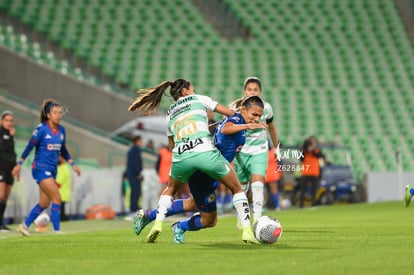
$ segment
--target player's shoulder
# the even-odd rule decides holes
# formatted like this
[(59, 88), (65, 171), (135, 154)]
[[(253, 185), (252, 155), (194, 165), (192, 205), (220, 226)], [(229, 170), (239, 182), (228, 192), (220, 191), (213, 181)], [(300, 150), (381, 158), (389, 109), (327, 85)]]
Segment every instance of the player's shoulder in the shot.
[(264, 109), (268, 109), (272, 110), (272, 107), (269, 102), (266, 101), (262, 99), (264, 104)]
[(225, 122), (230, 121), (237, 124), (242, 123), (243, 123), (244, 120), (241, 114), (237, 112), (234, 112), (236, 113), (232, 116), (226, 118)]

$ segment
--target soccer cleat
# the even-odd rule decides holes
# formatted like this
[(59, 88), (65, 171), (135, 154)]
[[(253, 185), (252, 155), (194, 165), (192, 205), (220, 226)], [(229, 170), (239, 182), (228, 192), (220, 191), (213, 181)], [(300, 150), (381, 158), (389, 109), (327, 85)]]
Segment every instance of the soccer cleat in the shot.
[(185, 231), (178, 227), (178, 223), (180, 222), (177, 222), (172, 225), (172, 229), (174, 237), (173, 242), (176, 243), (184, 243), (184, 235)]
[(248, 243), (257, 244), (259, 243), (254, 236), (254, 235), (251, 228), (250, 227), (246, 227), (244, 228), (243, 229), (242, 238), (243, 242)]
[(152, 228), (146, 237), (148, 243), (154, 243), (155, 241), (158, 237), (162, 231), (163, 222), (162, 221), (158, 221), (156, 220)]
[(134, 230), (136, 235), (139, 235), (144, 228), (150, 223), (148, 218), (144, 210), (140, 209), (137, 213), (134, 222)]
[(408, 207), (410, 204), (412, 197), (411, 191), (412, 187), (413, 186), (407, 185), (406, 184), (405, 191), (404, 201), (403, 201), (405, 206)]
[(0, 224), (0, 232), (11, 232), (12, 230), (8, 227), (2, 224), (1, 226)]
[(23, 223), (19, 225), (18, 228), (18, 232), (19, 232), (24, 236), (30, 236), (30, 232), (28, 231), (28, 227)]
[(55, 233), (54, 234), (58, 235), (62, 235), (67, 234), (65, 232), (58, 230), (53, 232)]

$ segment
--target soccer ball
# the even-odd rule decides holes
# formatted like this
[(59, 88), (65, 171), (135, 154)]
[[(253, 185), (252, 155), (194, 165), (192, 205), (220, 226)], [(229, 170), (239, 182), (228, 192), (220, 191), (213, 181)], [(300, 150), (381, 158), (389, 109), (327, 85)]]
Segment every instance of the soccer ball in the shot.
[(280, 222), (276, 219), (272, 217), (268, 216), (262, 216), (254, 223), (253, 227), (255, 238), (260, 242), (266, 244), (272, 244), (278, 241), (282, 235), (282, 226)]
[(36, 218), (34, 222), (37, 227), (43, 228), (47, 227), (50, 221), (49, 215), (46, 213), (42, 213)]

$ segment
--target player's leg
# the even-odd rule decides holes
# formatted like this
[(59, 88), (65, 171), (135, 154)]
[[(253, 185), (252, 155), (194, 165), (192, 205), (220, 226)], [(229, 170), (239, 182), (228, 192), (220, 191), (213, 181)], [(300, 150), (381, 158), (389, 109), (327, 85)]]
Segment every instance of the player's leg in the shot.
[(267, 152), (263, 153), (249, 156), (246, 160), (249, 164), (251, 176), (251, 189), (252, 193), (253, 215), (253, 220), (255, 221), (261, 217), (263, 209), (264, 201), (264, 187), (265, 177), (267, 169), (268, 163), (268, 153)]
[[(167, 210), (166, 217), (182, 213), (187, 212), (197, 211), (197, 207), (191, 194), (188, 199), (182, 200), (184, 199), (173, 200), (171, 207)], [(134, 221), (134, 231), (138, 236), (144, 228), (150, 223), (156, 219), (157, 209), (153, 209), (145, 210), (141, 209), (137, 211), (137, 215)]]
[(277, 181), (273, 181), (268, 183), (270, 191), (271, 196), (273, 201), (274, 207), (276, 210), (280, 210), (279, 197), (278, 187), (278, 183)]
[(306, 176), (302, 176), (299, 181), (300, 187), (300, 202), (299, 207), (302, 208), (304, 207), (304, 202), (306, 189), (307, 183), (307, 178)]
[[(53, 180), (53, 176), (50, 175), (50, 171), (47, 171), (38, 169), (34, 169), (32, 172), (32, 176), (39, 186), (39, 203), (34, 206), (29, 213), (30, 214), (26, 217), (25, 221), (18, 226), (18, 230), (21, 234), (25, 236), (29, 236), (30, 234), (28, 229), (30, 226), (34, 221), (43, 211), (45, 209), (49, 206), (50, 202), (50, 198), (42, 193), (40, 186), (40, 182), (49, 179), (56, 185)], [(55, 186), (57, 190), (57, 186)]]
[(179, 187), (183, 183), (171, 177), (170, 178), (169, 183), (166, 189), (162, 193), (159, 199), (155, 221), (155, 222), (151, 230), (147, 236), (147, 242), (154, 242), (162, 231), (162, 227), (166, 217), (168, 210), (171, 206), (173, 201), (173, 197)]
[(408, 207), (410, 204), (411, 200), (414, 195), (414, 188), (410, 185), (406, 185), (405, 190), (405, 192), (404, 201), (403, 201), (405, 206)]
[(216, 195), (215, 195), (218, 183), (208, 175), (198, 170), (190, 179), (188, 185), (196, 205), (200, 212), (185, 220), (179, 221), (173, 224), (172, 228), (174, 236), (174, 243), (184, 243), (184, 233), (187, 231), (197, 231), (203, 228), (212, 227), (216, 226), (217, 218)]
[(216, 192), (217, 208), (218, 213), (220, 214), (224, 213), (224, 209), (225, 191), (226, 187), (222, 184), (219, 184)]
[(61, 196), (59, 190), (53, 177), (52, 178), (48, 178), (41, 181), (39, 185), (40, 187), (40, 204), (43, 208), (47, 208), (49, 206), (44, 204), (51, 200), (50, 219), (54, 229), (55, 233), (60, 232), (60, 222), (61, 200)]
[(174, 223), (172, 226), (172, 230), (174, 235), (173, 242), (176, 243), (184, 243), (184, 235), (186, 231), (197, 231), (204, 228), (210, 227), (214, 227), (217, 222), (217, 212), (215, 211), (211, 213), (204, 212), (196, 213), (188, 219)]
[(5, 210), (6, 210), (7, 202), (9, 195), (11, 191), (13, 182), (13, 178), (11, 176), (11, 172), (8, 178), (6, 174), (0, 174), (4, 180), (0, 182), (0, 232), (8, 232), (12, 230), (6, 226), (3, 222)]

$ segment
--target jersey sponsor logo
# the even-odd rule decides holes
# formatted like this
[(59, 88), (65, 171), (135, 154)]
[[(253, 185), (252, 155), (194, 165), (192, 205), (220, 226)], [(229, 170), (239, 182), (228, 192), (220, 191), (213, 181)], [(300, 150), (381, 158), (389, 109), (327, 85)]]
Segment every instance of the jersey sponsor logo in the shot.
[(5, 140), (9, 140), (10, 138), (10, 136), (5, 134), (3, 136), (4, 141)]
[(51, 139), (52, 138), (48, 133), (45, 137), (45, 139)]
[(60, 151), (61, 147), (61, 144), (47, 144), (47, 150), (52, 151), (56, 151), (54, 150)]
[(181, 154), (185, 152), (193, 149), (198, 146), (198, 145), (203, 144), (203, 140), (200, 138), (198, 138), (194, 140), (183, 139), (183, 140), (185, 143), (179, 146), (178, 149), (178, 153)]

